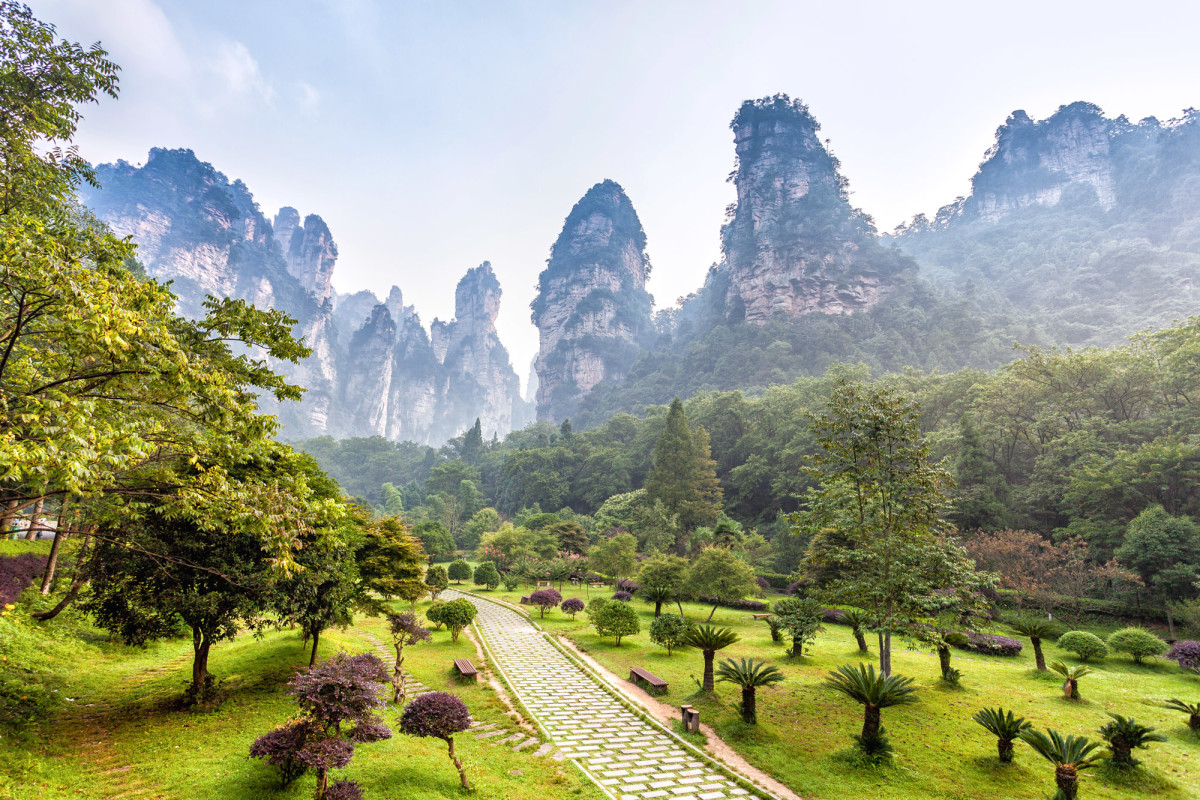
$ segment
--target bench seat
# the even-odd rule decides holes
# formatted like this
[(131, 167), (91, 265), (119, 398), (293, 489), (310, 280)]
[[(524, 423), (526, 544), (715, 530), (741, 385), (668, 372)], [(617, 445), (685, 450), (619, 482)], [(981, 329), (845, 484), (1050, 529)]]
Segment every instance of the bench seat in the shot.
[(475, 681), (478, 677), (478, 671), (468, 659), (454, 659), (453, 663), (454, 669), (458, 672), (460, 676)]
[(630, 669), (630, 675), (629, 680), (637, 685), (645, 687), (649, 694), (662, 694), (668, 692), (669, 684), (665, 681), (644, 669), (635, 667)]

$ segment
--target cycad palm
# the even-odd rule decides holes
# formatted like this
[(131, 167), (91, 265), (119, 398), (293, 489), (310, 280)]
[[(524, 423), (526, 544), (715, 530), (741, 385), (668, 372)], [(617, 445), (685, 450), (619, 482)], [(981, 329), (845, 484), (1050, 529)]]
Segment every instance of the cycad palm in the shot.
[(1189, 715), (1188, 725), (1191, 730), (1200, 731), (1200, 703), (1188, 703), (1173, 697), (1165, 703), (1165, 707), (1171, 709), (1181, 711)]
[(736, 683), (742, 690), (741, 716), (746, 724), (756, 724), (756, 689), (761, 686), (769, 686), (784, 680), (784, 675), (778, 668), (763, 661), (742, 658), (737, 661), (725, 658), (717, 667), (717, 680)]
[(913, 680), (899, 675), (886, 676), (876, 672), (873, 665), (841, 665), (825, 681), (833, 689), (848, 696), (864, 706), (864, 722), (861, 734), (858, 738), (859, 745), (869, 754), (884, 752), (889, 748), (881, 724), (881, 709), (893, 706), (915, 702)]
[(1101, 756), (1093, 753), (1100, 745), (1083, 737), (1072, 735), (1064, 737), (1056, 730), (1049, 729), (1046, 733), (1030, 729), (1022, 732), (1019, 737), (1028, 744), (1039, 754), (1055, 765), (1055, 779), (1058, 790), (1054, 800), (1076, 800), (1078, 785), (1078, 773), (1095, 765)]
[(1052, 638), (1058, 629), (1056, 624), (1047, 619), (1035, 618), (1018, 618), (1010, 623), (1011, 628), (1030, 639), (1034, 650), (1037, 669), (1041, 671), (1047, 671), (1046, 664), (1041, 646), (1041, 639), (1046, 638)]
[(711, 625), (704, 624), (693, 627), (683, 639), (683, 643), (701, 650), (704, 657), (704, 678), (702, 686), (703, 691), (710, 692), (714, 691), (713, 662), (716, 651), (729, 646), (739, 640), (738, 636), (731, 628), (719, 628)]
[(865, 639), (865, 629), (870, 625), (871, 621), (870, 615), (866, 611), (856, 608), (850, 608), (843, 611), (843, 620), (852, 627), (852, 631), (858, 645), (860, 652), (869, 653), (869, 649)]
[(982, 726), (996, 737), (998, 741), (998, 755), (1001, 762), (1008, 763), (1013, 760), (1013, 744), (1022, 732), (1033, 726), (1023, 717), (1015, 717), (1011, 710), (1006, 712), (1000, 707), (993, 709), (984, 709), (973, 715), (972, 719)]
[(1101, 727), (1098, 731), (1108, 744), (1111, 751), (1111, 761), (1113, 765), (1122, 768), (1130, 768), (1136, 766), (1138, 762), (1132, 757), (1132, 750), (1138, 748), (1147, 748), (1150, 742), (1166, 742), (1168, 737), (1160, 733), (1156, 733), (1154, 728), (1137, 723), (1133, 718), (1126, 718), (1120, 715), (1109, 713), (1112, 720)]
[(1073, 699), (1081, 699), (1078, 686), (1078, 679), (1091, 673), (1091, 669), (1086, 665), (1080, 665), (1069, 667), (1059, 660), (1050, 664), (1050, 669), (1065, 678), (1064, 690), (1067, 697)]
[(655, 609), (654, 615), (657, 619), (661, 614), (661, 608), (663, 604), (669, 602), (675, 598), (675, 592), (671, 589), (666, 587), (656, 586), (645, 586), (640, 589), (638, 593), (641, 598), (647, 602), (654, 603)]

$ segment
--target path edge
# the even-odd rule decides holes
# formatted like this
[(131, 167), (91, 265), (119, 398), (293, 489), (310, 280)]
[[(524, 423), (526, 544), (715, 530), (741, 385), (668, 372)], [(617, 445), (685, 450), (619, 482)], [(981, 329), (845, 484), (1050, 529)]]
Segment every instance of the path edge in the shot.
[[(763, 795), (770, 800), (783, 800), (776, 795), (740, 773), (706, 751), (699, 748), (662, 723), (648, 711), (616, 690), (607, 679), (568, 650), (543, 628), (524, 609), (502, 600), (485, 597), (474, 592), (462, 592), (473, 597), (507, 608), (526, 618), (560, 652), (570, 661), (590, 676), (609, 694), (625, 707), (721, 772), (743, 788)], [(550, 736), (540, 721), (532, 713), (519, 694), (512, 690), (514, 695), (547, 736)], [(494, 665), (496, 660), (480, 631), (480, 637)], [(602, 791), (616, 799), (606, 787), (601, 786)], [(582, 766), (576, 763), (577, 767), (587, 775)]]

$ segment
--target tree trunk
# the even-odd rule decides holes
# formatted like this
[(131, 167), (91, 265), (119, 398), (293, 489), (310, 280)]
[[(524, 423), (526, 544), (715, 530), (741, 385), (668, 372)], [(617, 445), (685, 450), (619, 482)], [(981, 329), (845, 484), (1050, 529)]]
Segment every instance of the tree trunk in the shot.
[(76, 580), (72, 584), (67, 594), (50, 610), (43, 612), (35, 612), (31, 614), (33, 618), (43, 622), (48, 621), (54, 618), (73, 602), (81, 589), (86, 585), (87, 581), (83, 580)]
[(869, 653), (869, 649), (863, 631), (860, 629), (855, 629), (853, 632), (855, 638), (860, 652), (865, 653)]
[(683, 609), (682, 610), (681, 600), (678, 598), (676, 599), (677, 605), (681, 619), (685, 617)]
[(41, 594), (45, 596), (49, 594), (51, 585), (53, 580), (57, 565), (62, 538), (65, 535), (61, 523), (56, 530), (40, 589)]
[(655, 609), (654, 616), (656, 619), (660, 617), (661, 611), (662, 601), (655, 601)]
[(756, 708), (756, 687), (742, 687), (742, 706), (741, 708), (742, 718), (745, 723), (753, 725), (757, 723)]
[(1057, 787), (1062, 794), (1064, 800), (1076, 800), (1077, 796), (1077, 786), (1078, 774), (1076, 768), (1072, 765), (1065, 764), (1056, 766), (1055, 778)]
[(1014, 747), (1013, 740), (1001, 738), (998, 741), (998, 754), (1000, 762), (1005, 763), (1011, 763), (1013, 759)]
[(1169, 630), (1169, 638), (1175, 641), (1176, 635), (1172, 612), (1171, 610), (1169, 602), (1166, 606), (1166, 613)]
[(793, 643), (791, 655), (794, 657), (799, 657), (803, 655), (803, 638), (795, 635), (793, 638)]
[(456, 756), (452, 737), (446, 737), (450, 757), (460, 775), (462, 787), (469, 791), (471, 787), (468, 781), (465, 771), (461, 762)]
[(193, 672), (191, 691), (193, 701), (200, 702), (204, 697), (207, 685), (210, 679), (207, 668), (207, 664), (211, 642), (198, 627), (193, 627), (193, 643), (194, 649)]
[(321, 632), (320, 630), (314, 631), (312, 636), (313, 642), (311, 652), (309, 665), (310, 667), (314, 665), (316, 661)]
[(406, 696), (405, 687), (405, 679), (402, 671), (403, 657), (402, 653), (403, 645), (400, 641), (394, 641), (394, 645), (396, 652), (396, 657), (393, 669), (393, 676), (392, 681), (394, 689), (393, 703), (398, 705), (403, 703)]
[(29, 541), (33, 541), (37, 539), (41, 525), (40, 521), (45, 499), (39, 499), (36, 503), (29, 522), (27, 532), (25, 539)]
[(1064, 692), (1067, 698), (1072, 699), (1079, 699), (1078, 683), (1076, 679), (1067, 678), (1064, 684)]
[(1200, 731), (1200, 714), (1191, 714), (1189, 716), (1188, 725), (1190, 729), (1196, 731)]
[(705, 620), (707, 621), (711, 621), (716, 609), (719, 606), (715, 605), (714, 605), (711, 611), (709, 617)]
[(705, 663), (702, 690), (708, 692), (714, 692), (714, 670), (713, 666), (715, 650), (704, 650), (703, 655)]
[(948, 646), (939, 646), (937, 649), (941, 672), (943, 679), (948, 678), (951, 668), (951, 653)]
[(886, 677), (891, 675), (891, 636), (890, 631), (881, 631), (878, 633), (879, 647), (879, 655), (880, 673)]
[(1039, 671), (1047, 671), (1047, 667), (1041, 645), (1041, 640), (1037, 637), (1031, 637), (1031, 642), (1034, 650), (1036, 666)]
[(14, 499), (9, 501), (5, 506), (0, 517), (0, 537), (5, 537), (9, 534), (11, 525), (16, 514), (19, 501)]
[(864, 722), (861, 735), (864, 742), (868, 742), (878, 737), (881, 723), (881, 709), (873, 704), (866, 704), (864, 707)]
[(1132, 754), (1132, 749), (1123, 737), (1119, 735), (1113, 737), (1109, 743), (1112, 750), (1112, 759), (1113, 764), (1119, 767), (1125, 768), (1134, 766)]

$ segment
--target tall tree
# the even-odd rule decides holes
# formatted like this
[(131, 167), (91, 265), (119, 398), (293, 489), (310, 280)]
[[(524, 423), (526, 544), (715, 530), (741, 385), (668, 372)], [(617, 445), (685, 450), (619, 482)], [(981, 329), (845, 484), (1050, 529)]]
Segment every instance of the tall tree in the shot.
[(710, 450), (708, 434), (700, 427), (693, 433), (689, 428), (682, 402), (676, 397), (669, 409), (664, 428), (655, 445), (653, 453), (653, 465), (645, 481), (646, 494), (651, 501), (661, 501), (670, 514), (677, 514), (682, 525), (689, 529), (714, 523), (721, 508), (722, 496)]
[(812, 537), (802, 570), (806, 581), (823, 602), (847, 604), (868, 610), (878, 631), (881, 674), (891, 675), (891, 634), (913, 630), (925, 616), (938, 609), (938, 591), (965, 591), (976, 582), (973, 563), (962, 548), (944, 538), (952, 528), (945, 518), (952, 479), (944, 467), (930, 462), (928, 445), (921, 438), (917, 403), (893, 388), (840, 381), (835, 387), (825, 412), (813, 418), (813, 430), (820, 447), (808, 470), (819, 483), (807, 492), (805, 511), (792, 516), (793, 532)]
[(480, 419), (477, 418), (473, 426), (464, 435), (462, 447), (462, 460), (470, 465), (478, 464), (483, 454), (484, 444)]

